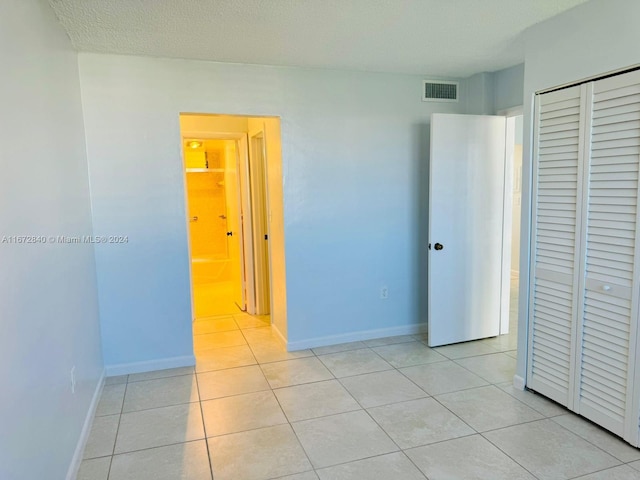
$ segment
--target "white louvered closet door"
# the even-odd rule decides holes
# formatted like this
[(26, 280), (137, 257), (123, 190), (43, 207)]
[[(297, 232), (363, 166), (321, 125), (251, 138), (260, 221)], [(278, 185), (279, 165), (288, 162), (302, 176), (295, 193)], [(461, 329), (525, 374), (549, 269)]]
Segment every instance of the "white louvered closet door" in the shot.
[(576, 402), (574, 410), (617, 434), (631, 440), (638, 435), (638, 412), (633, 407), (633, 386), (638, 310), (638, 234), (638, 178), (640, 154), (640, 72), (636, 71), (590, 83), (587, 87), (587, 104), (584, 173), (586, 194), (583, 198), (585, 228), (582, 237), (583, 258), (579, 318), (577, 337), (577, 368), (578, 379), (575, 389)]
[(536, 97), (535, 139), (534, 148), (534, 197), (536, 207), (533, 218), (532, 241), (534, 248), (532, 254), (528, 375), (527, 386), (570, 408), (575, 384), (574, 362), (577, 302), (579, 283), (582, 173), (579, 160), (583, 146), (585, 86), (576, 86)]

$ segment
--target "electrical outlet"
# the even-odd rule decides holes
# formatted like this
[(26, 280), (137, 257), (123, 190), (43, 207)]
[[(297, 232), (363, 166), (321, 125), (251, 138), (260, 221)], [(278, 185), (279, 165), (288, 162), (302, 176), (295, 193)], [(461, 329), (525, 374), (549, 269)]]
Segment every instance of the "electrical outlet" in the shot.
[(73, 366), (70, 373), (71, 381), (71, 391), (74, 395), (75, 393), (76, 384), (75, 371), (75, 366)]
[(388, 291), (388, 287), (381, 287), (380, 292), (380, 298), (383, 299), (387, 299), (388, 297), (389, 292)]

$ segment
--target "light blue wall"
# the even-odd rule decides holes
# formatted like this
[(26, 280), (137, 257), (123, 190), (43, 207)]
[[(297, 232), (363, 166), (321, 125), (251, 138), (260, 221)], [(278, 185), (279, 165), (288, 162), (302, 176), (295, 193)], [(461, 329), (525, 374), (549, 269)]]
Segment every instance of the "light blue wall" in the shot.
[(476, 115), (490, 115), (494, 114), (494, 100), (493, 73), (483, 72), (474, 75), (466, 79), (463, 83), (464, 91), (466, 95), (465, 100), (465, 113)]
[[(529, 238), (529, 234), (530, 214), (531, 155), (532, 105), (535, 92), (552, 87), (558, 86), (631, 66), (640, 64), (640, 29), (637, 24), (640, 17), (640, 3), (636, 0), (592, 0), (531, 28), (525, 34), (524, 118), (523, 183), (522, 208), (525, 227), (522, 231), (522, 238)], [(520, 297), (518, 357), (517, 373), (524, 378), (526, 371), (527, 295)], [(521, 259), (521, 272), (527, 272), (529, 253), (523, 244)], [(527, 275), (521, 275), (521, 291), (528, 290)]]
[(461, 85), (465, 95), (465, 114), (492, 115), (511, 108), (522, 107), (524, 83), (524, 63), (509, 68), (489, 73), (485, 72), (476, 74), (464, 80)]
[(496, 113), (510, 108), (522, 106), (523, 99), (524, 79), (524, 64), (520, 64), (515, 66), (505, 69), (499, 71), (493, 72), (493, 80), (494, 100), (493, 109)]
[[(46, 2), (30, 0), (7, 0), (0, 3), (0, 203), (0, 478), (4, 480), (65, 479), (95, 390), (102, 373), (94, 256), (92, 245), (20, 244), (1, 243), (2, 236), (21, 235), (90, 235), (92, 231), (86, 155), (77, 61), (66, 36)], [(77, 378), (76, 393), (72, 395), (70, 373), (74, 364)]]
[[(426, 320), (426, 258), (428, 127), (431, 112), (463, 112), (465, 103), (449, 104), (421, 102), (422, 77), (310, 69), (268, 67), (81, 53), (80, 65), (94, 206), (94, 224), (97, 234), (129, 234), (130, 242), (119, 247), (97, 247), (102, 327), (106, 364), (113, 365), (192, 354), (186, 226), (178, 117), (180, 112), (227, 113), (250, 115), (279, 115), (282, 119), (282, 132), (289, 343), (296, 349), (305, 344), (345, 339), (349, 334), (380, 329), (408, 328)], [(389, 287), (389, 299), (382, 301), (379, 297), (380, 286)]]

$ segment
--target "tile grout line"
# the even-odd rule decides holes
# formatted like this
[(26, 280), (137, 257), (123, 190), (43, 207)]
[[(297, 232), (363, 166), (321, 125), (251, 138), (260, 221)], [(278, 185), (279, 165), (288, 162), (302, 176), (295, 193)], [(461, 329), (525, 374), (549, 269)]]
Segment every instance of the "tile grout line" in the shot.
[[(454, 363), (462, 368), (466, 370), (485, 381), (493, 385), (494, 384), (498, 385), (497, 384), (497, 382), (493, 382), (492, 380), (488, 379), (459, 363), (460, 360), (464, 360), (472, 358), (475, 358), (475, 356), (473, 357), (467, 357), (454, 360), (450, 360)], [(495, 354), (477, 355), (480, 356), (486, 356), (498, 354), (507, 356), (503, 353), (505, 352), (496, 352)], [(510, 380), (506, 380), (508, 381), (502, 382), (505, 383)]]
[[(200, 394), (200, 383), (197, 370), (197, 355), (194, 351), (194, 355), (196, 358), (196, 366), (194, 366), (194, 375), (196, 379), (196, 384), (198, 391), (198, 400), (200, 407), (200, 413), (202, 416), (202, 428), (204, 435), (204, 439), (207, 450), (207, 457), (209, 461), (209, 470), (212, 479), (215, 478), (213, 472), (213, 460), (211, 457), (211, 451), (209, 445), (209, 438), (207, 434), (207, 428), (204, 416), (204, 409), (202, 405), (202, 398)], [(232, 316), (233, 323), (235, 323), (252, 355), (254, 360), (258, 361), (244, 332), (234, 317)], [(225, 398), (232, 396), (233, 395), (229, 395)]]
[[(248, 339), (244, 331), (244, 329), (240, 328), (240, 331), (253, 357), (256, 362), (255, 365), (260, 365), (261, 363), (256, 355), (255, 351)], [(261, 327), (257, 327), (255, 328), (259, 328)]]
[[(487, 441), (488, 442), (505, 455), (505, 456), (518, 465), (535, 478), (540, 480), (540, 478), (528, 469), (526, 468), (522, 465), (515, 459), (488, 438), (480, 432), (481, 437)], [(497, 428), (496, 430), (492, 430), (494, 431), (498, 430)], [(503, 427), (506, 428), (510, 428), (508, 427)], [(532, 422), (527, 422), (530, 423)]]
[[(478, 435), (490, 442), (493, 446), (493, 443), (488, 440), (483, 434), (476, 429), (470, 425), (462, 418), (439, 401), (439, 399), (434, 395), (428, 394), (430, 393), (416, 384), (419, 388), (430, 396), (428, 397), (433, 399), (440, 405), (461, 421), (463, 424), (468, 426), (475, 433), (471, 434), (440, 441), (427, 444), (419, 446), (413, 447), (411, 448), (419, 448), (430, 445), (451, 441), (459, 438), (463, 438)], [(518, 462), (510, 456), (504, 452), (496, 446), (505, 456), (513, 461), (527, 472), (531, 473), (534, 478), (539, 478), (534, 475), (525, 468)], [(468, 389), (458, 390), (459, 391), (463, 391), (470, 390), (476, 388), (482, 388), (488, 386), (494, 386), (500, 390), (494, 383), (490, 382), (482, 377), (478, 376), (478, 377), (483, 379), (485, 381), (489, 382), (489, 385), (476, 387), (472, 387)], [(416, 467), (423, 473), (424, 473), (413, 461), (406, 453), (403, 449), (403, 452)], [(458, 365), (473, 374), (477, 376), (478, 375), (474, 373), (467, 369), (463, 365)], [(399, 370), (399, 368), (396, 368), (397, 371), (402, 374), (411, 381), (411, 379), (407, 377), (404, 373)], [(459, 364), (453, 360), (449, 360), (457, 365)], [(457, 391), (452, 392), (447, 393), (456, 393)], [(470, 356), (465, 358), (471, 358)], [(431, 347), (426, 346), (430, 349)], [(439, 363), (438, 361), (434, 363)], [(507, 426), (503, 428), (508, 428)], [(405, 368), (407, 367), (402, 367)], [(511, 397), (514, 398), (516, 397)], [(525, 402), (520, 402), (523, 403)], [(538, 413), (540, 412), (535, 412)], [(409, 450), (411, 449), (406, 449)]]
[[(434, 395), (432, 397), (435, 401), (452, 414), (476, 433), (468, 436), (480, 435), (479, 436), (487, 441), (501, 452), (508, 458), (525, 470), (527, 472), (531, 474), (534, 478), (538, 479), (539, 478), (527, 469), (505, 452), (483, 435), (484, 432), (480, 432), (476, 429), (470, 425), (462, 418), (450, 409), (445, 405)], [(455, 360), (451, 359), (452, 362), (464, 369), (477, 376), (485, 381), (489, 382), (489, 386), (493, 386), (497, 388), (502, 391), (495, 383), (491, 382), (483, 377), (479, 376), (462, 365), (459, 365)], [(474, 387), (458, 391), (470, 390), (474, 388), (482, 388), (487, 386), (481, 386), (479, 387)], [(522, 402), (514, 397), (510, 397), (518, 401), (524, 405), (527, 406), (524, 402)], [(541, 413), (533, 409), (532, 410), (542, 415)], [(455, 439), (444, 440), (443, 442), (453, 440)], [(539, 419), (533, 421), (541, 421)], [(473, 358), (471, 357), (463, 357), (466, 358)], [(463, 437), (456, 437), (459, 438), (465, 438)], [(509, 428), (508, 426), (503, 428)], [(448, 392), (451, 393), (456, 393), (454, 392)]]
[(293, 433), (309, 464), (314, 472), (315, 474), (316, 468), (312, 461), (308, 453), (300, 439), (297, 432), (293, 426), (293, 422), (291, 422), (288, 416), (285, 412), (283, 407), (273, 389), (271, 389), (271, 393), (275, 398), (278, 405), (284, 416), (287, 421), (289, 428)]
[[(605, 472), (605, 473), (613, 469), (618, 468), (622, 466), (626, 466), (628, 464), (624, 463), (623, 463), (621, 464), (606, 468), (578, 475), (578, 476), (571, 477), (566, 480), (578, 480), (588, 475), (592, 475), (598, 473)], [(636, 473), (635, 469), (629, 466), (632, 470)]]
[(523, 403), (541, 415), (545, 418), (552, 418), (558, 416), (564, 415), (571, 412), (565, 407), (550, 399), (541, 395), (534, 391), (525, 388), (522, 392), (530, 393), (536, 397), (532, 398), (539, 398), (551, 403), (552, 405), (557, 406), (566, 410), (562, 413), (552, 415), (548, 415), (539, 410), (513, 395), (507, 391), (499, 385), (506, 385), (513, 386), (512, 382), (503, 382), (494, 384), (497, 388), (506, 393), (513, 398)]
[[(406, 450), (398, 449), (400, 450), (385, 453), (381, 454), (373, 455), (349, 461), (337, 463), (316, 469), (317, 470), (322, 470), (350, 464), (353, 463), (372, 459), (389, 455), (396, 454), (402, 454), (411, 464), (415, 466), (420, 474), (427, 480), (426, 474), (409, 458), (405, 451)], [(411, 447), (414, 448), (421, 448), (419, 447)]]
[[(318, 355), (313, 353), (322, 361), (320, 357), (333, 354), (350, 352), (367, 348), (371, 350), (392, 367), (387, 370), (375, 371), (335, 378), (343, 387), (362, 409), (381, 430), (398, 448), (398, 451), (376, 455), (338, 464), (322, 468), (328, 468), (338, 465), (342, 465), (362, 460), (379, 457), (393, 453), (397, 453), (401, 452), (418, 470), (422, 474), (426, 476), (422, 470), (416, 465), (406, 453), (405, 450), (441, 443), (459, 438), (462, 438), (470, 436), (481, 435), (478, 431), (469, 425), (461, 418), (442, 404), (425, 390), (414, 382), (400, 371), (399, 368), (408, 368), (406, 367), (397, 367), (390, 363), (376, 351), (375, 353), (374, 347), (365, 346), (367, 347), (357, 347), (352, 349)], [(401, 448), (385, 429), (373, 418), (370, 412), (354, 397), (351, 394), (341, 381), (341, 378), (349, 378), (376, 373), (388, 372), (393, 370), (397, 371), (428, 396), (400, 402), (395, 402), (380, 406), (384, 406), (429, 398), (432, 398), (439, 404), (471, 429), (473, 433), (440, 441), (428, 443), (424, 445), (419, 445), (405, 449)], [(354, 410), (350, 412), (343, 412), (301, 420), (294, 423), (340, 415), (344, 413), (350, 413), (359, 410)], [(431, 362), (427, 364), (441, 363), (439, 362)], [(445, 361), (452, 361), (445, 357)], [(424, 364), (412, 365), (415, 366), (426, 365)], [(472, 387), (467, 390), (480, 387)], [(425, 348), (432, 349), (425, 345)], [(483, 387), (490, 386), (485, 384)], [(318, 382), (309, 382), (312, 383), (320, 383)], [(409, 342), (401, 342), (404, 343), (411, 343)], [(423, 345), (423, 342), (418, 342)], [(377, 406), (370, 408), (377, 408)]]
[(209, 471), (211, 475), (211, 479), (213, 480), (214, 476), (213, 471), (213, 464), (211, 456), (207, 434), (205, 418), (200, 391), (199, 383), (197, 374), (195, 374), (195, 367), (194, 370), (194, 375), (196, 383), (196, 387), (198, 396), (198, 401), (201, 415), (203, 431), (205, 446), (207, 452), (207, 456), (209, 467)]
[(109, 467), (107, 475), (107, 480), (108, 480), (111, 475), (111, 470), (113, 463), (114, 458), (116, 454), (115, 451), (117, 443), (120, 426), (122, 419), (124, 404), (128, 387), (128, 383), (129, 375), (127, 375), (127, 382), (124, 384), (125, 386), (122, 399), (122, 403), (120, 409), (118, 421), (118, 425), (116, 429), (116, 434), (114, 440), (114, 444), (112, 449), (112, 453), (110, 457)]
[[(396, 368), (396, 371), (402, 375), (424, 392), (429, 396), (425, 398), (430, 398), (434, 400), (437, 404), (441, 405), (444, 409), (452, 414), (456, 418), (470, 429), (474, 433), (470, 434), (439, 441), (413, 447), (405, 450), (409, 450), (412, 448), (418, 448), (439, 443), (441, 443), (459, 438), (463, 438), (469, 436), (478, 435), (479, 432), (458, 415), (443, 404), (433, 395), (416, 383), (410, 378), (405, 375), (400, 369), (401, 368)], [(421, 472), (426, 476), (427, 476), (406, 453), (404, 449), (403, 452), (405, 455), (416, 467)], [(425, 345), (426, 348), (433, 350), (432, 348)], [(441, 363), (439, 362), (431, 362), (434, 363)], [(409, 368), (407, 367), (401, 367), (404, 368)]]
[[(296, 422), (291, 422), (286, 414), (274, 392), (281, 409), (289, 422), (290, 426), (303, 450), (309, 459), (308, 451), (307, 452), (293, 427), (293, 423), (297, 423), (322, 418), (326, 418), (352, 412), (363, 411), (378, 427), (398, 449), (394, 452), (390, 452), (372, 456), (328, 466), (323, 468), (328, 468), (336, 466), (386, 455), (393, 453), (401, 453), (417, 468), (420, 473), (424, 475), (423, 473), (404, 452), (400, 446), (395, 441), (361, 404), (349, 391), (340, 380), (340, 378), (347, 378), (350, 376), (341, 377), (337, 377), (333, 371), (322, 361), (322, 356), (340, 353), (350, 352), (367, 348), (392, 367), (388, 370), (382, 370), (381, 372), (393, 370), (397, 368), (390, 364), (379, 354), (373, 350), (373, 348), (363, 343), (365, 347), (356, 347), (356, 348), (322, 354), (318, 354), (312, 349), (310, 349), (314, 357), (318, 359), (323, 366), (330, 372), (334, 380), (338, 382), (347, 393), (356, 403), (360, 408), (360, 410), (354, 410), (300, 420)], [(302, 384), (292, 385), (283, 388), (287, 388), (302, 385), (306, 385), (314, 383), (319, 383), (332, 380), (321, 380), (323, 381), (311, 382)], [(369, 372), (361, 374), (355, 376), (379, 372)], [(317, 468), (310, 462), (315, 472)]]
[[(195, 367), (177, 367), (177, 369), (181, 369), (192, 368), (194, 369), (191, 373), (177, 373), (159, 377), (139, 380), (131, 380), (127, 382), (127, 384), (131, 383), (132, 384), (136, 384), (144, 382), (148, 382), (173, 378), (190, 375), (195, 373)], [(173, 368), (168, 370), (174, 370)]]
[(160, 445), (153, 446), (131, 450), (124, 452), (118, 453), (111, 456), (107, 455), (100, 457), (96, 457), (88, 460), (93, 460), (99, 458), (105, 458), (126, 455), (131, 454), (164, 448), (169, 447), (200, 442), (204, 440), (204, 438), (200, 438), (196, 439), (183, 441), (178, 441)]
[[(313, 349), (309, 349), (311, 353), (308, 357), (298, 357), (301, 358), (310, 358), (314, 357), (318, 359), (323, 366), (327, 369), (333, 378), (308, 382), (299, 383), (273, 388), (267, 379), (268, 389), (261, 391), (270, 391), (275, 398), (287, 422), (279, 425), (288, 424), (293, 431), (297, 440), (306, 456), (309, 461), (309, 456), (293, 428), (293, 424), (296, 423), (348, 413), (358, 411), (354, 410), (328, 415), (322, 415), (318, 417), (314, 417), (309, 419), (300, 420), (296, 422), (292, 422), (284, 411), (275, 392), (278, 390), (304, 385), (308, 385), (336, 380), (346, 392), (373, 421), (398, 449), (396, 452), (402, 452), (405, 457), (408, 457), (405, 450), (401, 448), (379, 423), (373, 418), (369, 411), (365, 408), (361, 404), (342, 383), (342, 379), (351, 378), (364, 375), (396, 370), (406, 379), (428, 396), (420, 398), (433, 398), (434, 400), (466, 425), (468, 425), (465, 421), (441, 403), (438, 399), (408, 377), (399, 368), (410, 368), (408, 367), (398, 367), (390, 363), (379, 353), (375, 351), (375, 348), (391, 345), (399, 345), (410, 341), (391, 344), (376, 345), (372, 346), (366, 345), (336, 352), (331, 352), (319, 355), (314, 352)], [(492, 382), (479, 375), (458, 363), (459, 360), (476, 357), (491, 355), (498, 353), (507, 354), (502, 349), (494, 352), (452, 359), (441, 353), (447, 362), (448, 360), (474, 375), (488, 382), (488, 385), (473, 387), (468, 388), (451, 392), (446, 392), (439, 395), (480, 388), (485, 388), (489, 386), (495, 387), (500, 391), (507, 394), (511, 398), (516, 400), (521, 404), (527, 407), (531, 410), (542, 416), (544, 418), (527, 421), (489, 430), (483, 432), (479, 432), (471, 426), (469, 426), (474, 433), (460, 437), (456, 437), (449, 439), (417, 446), (406, 449), (407, 451), (416, 448), (445, 442), (468, 436), (479, 435), (495, 447), (506, 456), (526, 471), (528, 470), (487, 438), (484, 435), (488, 433), (499, 430), (535, 422), (539, 422), (543, 420), (551, 420), (554, 424), (558, 425), (568, 432), (594, 446), (619, 462), (618, 465), (608, 468), (616, 468), (617, 466), (630, 464), (638, 460), (632, 460), (628, 462), (624, 462), (608, 452), (600, 448), (589, 440), (581, 435), (574, 432), (553, 420), (555, 415), (548, 416), (516, 397), (510, 394), (497, 385), (502, 384), (506, 384), (509, 382)], [(366, 348), (369, 349), (389, 365), (391, 369), (374, 372), (368, 372), (340, 377), (336, 377), (333, 371), (326, 366), (322, 360), (321, 356), (334, 354), (351, 352), (357, 350), (362, 350)], [(202, 403), (203, 401), (200, 396), (200, 392), (198, 378), (198, 373), (207, 373), (211, 371), (202, 372), (198, 372), (194, 369), (193, 375), (195, 375), (198, 389), (198, 400), (201, 412), (203, 424), (203, 428), (209, 462), (210, 471), (213, 476), (213, 472), (207, 434), (204, 419), (204, 415)], [(249, 366), (258, 366), (264, 377), (263, 365), (279, 362), (289, 362), (298, 358), (285, 358), (281, 360), (266, 362), (259, 362), (255, 355), (254, 351), (245, 334), (245, 329), (239, 328), (242, 335), (254, 358), (257, 363)], [(118, 421), (118, 428), (116, 432), (116, 441), (122, 418), (127, 389), (129, 383), (134, 383), (143, 381), (145, 380), (131, 381), (127, 379)], [(341, 463), (335, 465), (340, 465), (382, 456), (387, 455), (394, 452), (381, 454)], [(375, 407), (380, 407), (388, 405), (398, 404), (420, 399), (410, 399), (397, 402), (393, 402), (383, 405), (378, 405)], [(115, 440), (114, 447), (110, 456), (109, 474), (110, 476), (111, 463), (115, 455)], [(173, 375), (166, 377), (162, 377), (149, 380), (158, 380), (177, 377), (181, 375)], [(440, 362), (429, 362), (423, 364), (411, 365), (417, 367)], [(232, 370), (239, 367), (231, 367), (214, 371), (219, 371)], [(409, 458), (409, 460), (420, 472), (424, 474), (416, 464)], [(229, 395), (219, 398), (227, 398), (239, 395), (239, 394)], [(248, 431), (257, 430), (261, 428), (270, 428), (268, 427), (261, 427), (257, 429), (244, 430), (244, 432)], [(308, 470), (316, 472), (316, 468), (311, 464), (313, 470)], [(423, 345), (425, 343), (416, 339), (416, 341)], [(568, 411), (559, 415), (563, 415), (570, 412)], [(188, 443), (189, 442), (180, 442), (176, 444)], [(227, 435), (240, 432), (231, 432)], [(530, 472), (533, 477), (538, 478)], [(430, 348), (426, 344), (425, 348)], [(149, 409), (137, 410), (144, 411)], [(251, 394), (256, 392), (247, 392)], [(159, 447), (150, 447), (150, 449)], [(598, 470), (605, 471), (609, 469)], [(254, 328), (262, 328), (260, 327), (251, 327)], [(188, 403), (196, 403), (194, 402), (185, 402)], [(162, 407), (153, 407), (156, 408), (164, 408)], [(237, 322), (234, 317), (234, 322)], [(286, 478), (284, 477), (277, 478)]]
[[(261, 390), (264, 391), (270, 391), (274, 392), (275, 390), (303, 385), (309, 385), (315, 383), (320, 383), (328, 381), (336, 380), (344, 387), (341, 382), (339, 378), (333, 378), (335, 379), (330, 379), (313, 382), (291, 385), (278, 388), (271, 388), (268, 390)], [(343, 413), (349, 413), (358, 410), (352, 410), (348, 412), (343, 412), (327, 415), (322, 415), (318, 417), (314, 417), (306, 419), (300, 420), (298, 422), (302, 421), (311, 420), (319, 418), (324, 418), (332, 416), (339, 415)], [(411, 401), (429, 398), (433, 398), (437, 401), (433, 396), (428, 396), (426, 397), (422, 397), (418, 399), (406, 400), (407, 401), (396, 402), (389, 404), (381, 405), (375, 407), (377, 407), (396, 404), (401, 403), (405, 403)], [(362, 410), (368, 410), (350, 394), (347, 389), (347, 392), (352, 399), (357, 403)], [(150, 447), (146, 449), (134, 450), (135, 451), (140, 451), (165, 446), (161, 445), (162, 446)], [(455, 416), (461, 420), (462, 422), (466, 424), (466, 422), (455, 414), (454, 412), (450, 412)], [(487, 432), (477, 432), (473, 427), (469, 427), (477, 433), (471, 434), (474, 435), (479, 433), (481, 434)], [(531, 423), (536, 421), (540, 421), (540, 419), (536, 419), (538, 420), (534, 420), (527, 422), (522, 422), (521, 424), (527, 423)], [(433, 442), (429, 444), (424, 444), (427, 445), (433, 444), (440, 443), (447, 440), (443, 440), (438, 442)], [(294, 423), (296, 422), (291, 422), (286, 414), (284, 414), (290, 424)], [(387, 435), (389, 435), (384, 428), (378, 424)], [(237, 395), (231, 395), (221, 398), (229, 398)], [(151, 409), (144, 409), (149, 410), (160, 408), (165, 408), (163, 407), (155, 407)], [(500, 430), (503, 428), (508, 428), (509, 426), (505, 427), (502, 427), (494, 430)], [(412, 448), (417, 448), (423, 445), (419, 445), (415, 447), (409, 447)], [(441, 404), (445, 409), (449, 410), (447, 407)], [(246, 431), (256, 430), (255, 429), (243, 430)], [(188, 402), (184, 404), (195, 403), (195, 402)], [(186, 442), (179, 442), (175, 444), (186, 443)], [(202, 400), (198, 400), (199, 403), (202, 404)], [(278, 400), (281, 409), (283, 408)], [(228, 434), (235, 433), (239, 433), (237, 432), (231, 432)], [(205, 431), (206, 433), (206, 427), (203, 425)], [(376, 424), (378, 423), (373, 419)], [(262, 428), (268, 428), (266, 427), (259, 427)], [(215, 435), (218, 436), (224, 436), (222, 435)], [(128, 413), (134, 413), (133, 411)], [(204, 413), (203, 415), (203, 421), (204, 419)], [(137, 410), (140, 411), (145, 411), (143, 410)], [(462, 438), (460, 437), (454, 437), (457, 438)], [(130, 453), (128, 452), (122, 452), (125, 453)], [(390, 371), (389, 369), (385, 371)], [(377, 373), (376, 371), (372, 373)], [(256, 393), (255, 391), (251, 393)], [(488, 430), (488, 432), (493, 430)], [(169, 445), (174, 445), (173, 443)], [(277, 401), (277, 395), (276, 398)], [(448, 439), (449, 440), (453, 439)]]
[[(611, 453), (608, 452), (590, 440), (583, 436), (573, 431), (561, 424), (552, 419), (562, 415), (556, 415), (558, 416), (546, 418), (548, 419), (568, 432), (574, 435), (600, 450), (609, 456), (622, 463), (619, 464), (624, 464), (629, 463), (623, 461)], [(592, 425), (597, 426), (597, 424), (593, 424), (590, 420), (585, 418), (578, 415), (573, 412), (569, 411), (569, 414), (578, 416), (580, 419), (585, 421)], [(614, 435), (614, 437), (619, 439), (621, 438)]]
[[(399, 449), (398, 451), (424, 476), (426, 480), (427, 479), (426, 475), (412, 459), (406, 454), (405, 449), (402, 448), (384, 428), (384, 427), (377, 422), (377, 421), (367, 409), (363, 407), (363, 409), (365, 412), (371, 419)], [(396, 452), (390, 452), (386, 454), (376, 455), (379, 456), (385, 455)], [(429, 396), (425, 398), (430, 398)], [(356, 398), (356, 402), (358, 402)]]

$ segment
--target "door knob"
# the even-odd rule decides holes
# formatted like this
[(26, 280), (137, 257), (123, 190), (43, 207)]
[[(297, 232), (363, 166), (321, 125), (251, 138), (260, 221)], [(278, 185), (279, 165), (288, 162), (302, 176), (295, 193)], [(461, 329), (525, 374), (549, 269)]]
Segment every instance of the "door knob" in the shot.
[(438, 251), (443, 249), (444, 248), (442, 244), (438, 243), (435, 243), (434, 248), (434, 249)]
[(233, 236), (233, 232), (231, 231), (230, 231), (225, 234), (228, 236)]

